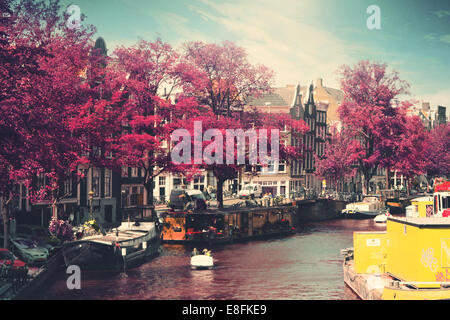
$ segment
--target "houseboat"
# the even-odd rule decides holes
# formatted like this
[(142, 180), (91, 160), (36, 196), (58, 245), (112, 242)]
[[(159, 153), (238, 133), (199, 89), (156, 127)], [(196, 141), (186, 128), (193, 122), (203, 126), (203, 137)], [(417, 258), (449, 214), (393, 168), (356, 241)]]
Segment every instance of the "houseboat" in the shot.
[(343, 270), (344, 274), (344, 281), (361, 299), (374, 300), (401, 300), (450, 299), (450, 207), (449, 203), (450, 195), (450, 184), (446, 183), (436, 186), (433, 198), (433, 214), (426, 216), (410, 216), (402, 217), (388, 216), (385, 232), (353, 232), (353, 247), (340, 251), (344, 256)]
[(344, 218), (355, 219), (372, 219), (384, 212), (385, 208), (385, 204), (382, 196), (378, 195), (366, 195), (361, 202), (351, 203), (346, 205), (345, 209), (342, 210), (342, 214)]
[(160, 228), (153, 222), (123, 222), (118, 228), (104, 235), (96, 235), (85, 237), (77, 241), (73, 241), (64, 245), (63, 250), (64, 261), (66, 265), (76, 265), (83, 269), (115, 269), (120, 270), (138, 265), (143, 262), (147, 258), (156, 255), (159, 251), (161, 241), (160, 234)]
[(295, 229), (293, 225), (295, 211), (295, 207), (291, 206), (282, 206), (278, 207), (265, 207), (215, 210), (205, 210), (200, 212), (184, 211), (179, 212), (175, 211), (170, 211), (165, 214), (162, 232), (162, 241), (168, 243), (230, 243), (234, 241), (253, 239), (257, 238), (281, 235), (286, 235), (295, 233)]
[(401, 214), (405, 214), (406, 210), (406, 207), (410, 204), (410, 200), (405, 196), (401, 195), (399, 190), (396, 190), (388, 189), (386, 190), (381, 190), (380, 193), (383, 198), (385, 202), (386, 207), (389, 211), (389, 213), (394, 215)]

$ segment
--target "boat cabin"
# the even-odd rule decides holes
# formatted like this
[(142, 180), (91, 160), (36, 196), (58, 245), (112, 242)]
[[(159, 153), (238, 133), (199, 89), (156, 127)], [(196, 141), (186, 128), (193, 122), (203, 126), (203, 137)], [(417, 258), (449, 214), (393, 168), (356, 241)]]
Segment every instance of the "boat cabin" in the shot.
[(450, 217), (450, 181), (448, 181), (441, 184), (437, 185), (436, 184), (435, 191), (433, 197), (433, 206), (434, 212), (436, 217)]

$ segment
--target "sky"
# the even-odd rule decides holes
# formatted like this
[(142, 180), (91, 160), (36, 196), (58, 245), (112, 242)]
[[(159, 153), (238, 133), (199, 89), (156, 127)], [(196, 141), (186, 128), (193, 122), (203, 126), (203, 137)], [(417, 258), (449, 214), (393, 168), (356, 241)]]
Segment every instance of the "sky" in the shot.
[[(275, 87), (299, 83), (304, 86), (321, 77), (325, 86), (339, 88), (338, 68), (344, 64), (351, 65), (361, 60), (386, 63), (390, 68), (399, 72), (400, 78), (409, 82), (411, 95), (407, 98), (430, 102), (432, 106), (443, 105), (450, 109), (450, 0), (243, 0), (63, 0), (63, 5), (76, 4), (87, 18), (83, 23), (92, 24), (97, 28), (97, 35), (105, 39), (109, 54), (118, 45), (132, 46), (139, 39), (152, 41), (159, 37), (176, 48), (185, 42), (195, 40), (218, 43), (230, 39), (245, 48), (251, 62), (263, 64), (275, 71)], [(372, 21), (374, 12), (367, 9), (376, 4), (380, 13), (380, 29), (367, 28), (367, 20)]]

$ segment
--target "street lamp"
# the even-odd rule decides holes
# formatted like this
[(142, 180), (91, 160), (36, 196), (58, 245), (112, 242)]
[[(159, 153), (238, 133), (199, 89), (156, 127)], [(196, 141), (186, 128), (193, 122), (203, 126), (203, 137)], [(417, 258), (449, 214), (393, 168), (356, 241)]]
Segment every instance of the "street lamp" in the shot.
[(92, 221), (93, 219), (93, 200), (94, 192), (92, 190), (88, 193), (90, 204), (90, 217)]

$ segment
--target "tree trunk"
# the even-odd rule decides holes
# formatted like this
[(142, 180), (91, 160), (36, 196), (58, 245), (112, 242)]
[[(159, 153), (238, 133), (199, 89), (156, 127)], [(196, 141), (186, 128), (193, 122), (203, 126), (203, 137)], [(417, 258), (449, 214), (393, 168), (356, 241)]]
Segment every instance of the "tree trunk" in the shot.
[(364, 182), (363, 185), (363, 194), (367, 195), (369, 194), (369, 190), (370, 178), (367, 178), (365, 175), (363, 181)]
[(223, 208), (223, 185), (225, 181), (226, 180), (220, 179), (222, 178), (217, 178), (217, 196), (218, 208)]
[(390, 171), (389, 167), (385, 169), (386, 171), (386, 189), (390, 189), (391, 188), (390, 181)]
[(145, 189), (147, 193), (147, 200), (146, 204), (152, 207), (154, 203), (153, 186), (153, 178), (149, 178), (144, 184)]
[(56, 179), (54, 182), (53, 180), (53, 185), (54, 189), (52, 192), (52, 218), (53, 220), (57, 220), (58, 219), (57, 202), (57, 197), (56, 193), (59, 193), (58, 188), (56, 188), (57, 184)]
[(5, 197), (1, 197), (0, 202), (1, 202), (0, 207), (1, 205), (0, 211), (1, 209), (3, 224), (3, 229), (4, 239), (3, 248), (9, 249), (9, 217), (7, 207), (7, 201)]

